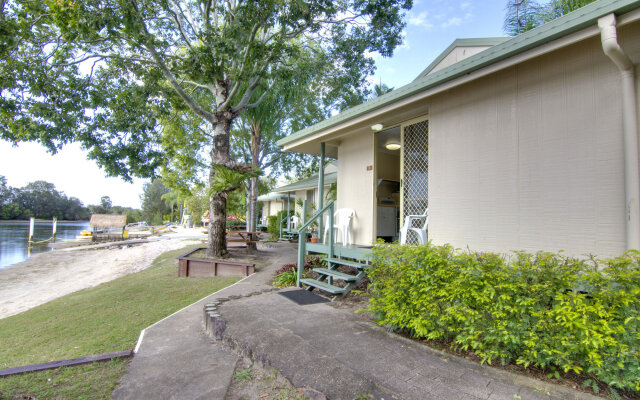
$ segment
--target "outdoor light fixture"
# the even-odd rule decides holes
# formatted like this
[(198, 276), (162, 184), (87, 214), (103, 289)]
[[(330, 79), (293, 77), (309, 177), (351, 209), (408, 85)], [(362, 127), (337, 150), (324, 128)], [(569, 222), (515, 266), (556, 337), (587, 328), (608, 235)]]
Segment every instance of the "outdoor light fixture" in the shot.
[(379, 123), (371, 126), (371, 130), (375, 132), (381, 131), (384, 127), (382, 124)]
[(401, 144), (394, 140), (391, 140), (385, 144), (385, 148), (389, 150), (397, 150), (401, 148)]

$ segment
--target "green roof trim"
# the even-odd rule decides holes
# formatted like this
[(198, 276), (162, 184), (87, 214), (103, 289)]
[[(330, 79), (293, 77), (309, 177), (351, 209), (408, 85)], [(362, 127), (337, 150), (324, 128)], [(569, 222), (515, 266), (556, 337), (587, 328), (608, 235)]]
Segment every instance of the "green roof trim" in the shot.
[(448, 55), (457, 47), (477, 47), (494, 46), (511, 39), (510, 37), (489, 37), (487, 38), (463, 38), (457, 39), (450, 45), (424, 70), (416, 77), (416, 80), (425, 76), (432, 70)]
[(366, 114), (403, 99), (505, 59), (594, 25), (597, 23), (597, 19), (610, 13), (623, 14), (634, 9), (640, 8), (640, 0), (598, 0), (548, 23), (507, 40), (501, 43), (443, 69), (426, 76), (419, 78), (408, 84), (381, 96), (359, 105), (309, 127), (294, 133), (278, 141), (277, 145), (284, 146), (295, 141)]
[[(279, 192), (277, 193), (288, 192), (306, 189), (317, 188), (318, 184), (318, 174), (312, 176), (290, 184), (280, 187), (273, 189), (271, 193)], [(325, 173), (324, 180), (325, 186), (329, 185), (333, 183), (337, 182), (337, 175), (336, 171), (331, 173)]]

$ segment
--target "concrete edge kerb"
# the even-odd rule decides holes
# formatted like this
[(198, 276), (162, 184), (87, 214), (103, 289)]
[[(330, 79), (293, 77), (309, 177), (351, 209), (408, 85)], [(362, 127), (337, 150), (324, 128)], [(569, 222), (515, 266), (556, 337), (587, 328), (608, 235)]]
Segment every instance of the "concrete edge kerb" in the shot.
[(178, 310), (171, 314), (157, 321), (143, 329), (140, 333), (138, 340), (134, 349), (134, 356), (138, 351), (140, 346), (143, 340), (146, 330), (151, 328), (156, 325), (190, 307), (195, 305), (216, 294), (224, 291), (242, 282), (246, 279), (254, 275), (255, 275), (255, 271), (254, 273), (243, 278), (238, 281), (215, 292), (209, 294)]
[(280, 288), (267, 288), (240, 295), (231, 295), (227, 297), (218, 297), (213, 301), (206, 303), (203, 307), (203, 327), (206, 334), (213, 340), (220, 341), (224, 339), (224, 332), (226, 329), (226, 321), (224, 320), (219, 312), (219, 307), (225, 302), (236, 299), (245, 298), (268, 293), (280, 290)]

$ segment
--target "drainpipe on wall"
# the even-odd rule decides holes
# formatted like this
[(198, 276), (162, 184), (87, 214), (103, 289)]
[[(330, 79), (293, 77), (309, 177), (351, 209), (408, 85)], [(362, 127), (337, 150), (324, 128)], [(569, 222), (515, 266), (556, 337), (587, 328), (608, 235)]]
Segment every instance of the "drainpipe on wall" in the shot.
[(601, 40), (604, 53), (611, 59), (621, 72), (622, 84), (623, 119), (625, 178), (626, 212), (626, 241), (627, 249), (633, 249), (640, 250), (640, 178), (638, 136), (638, 113), (635, 89), (635, 75), (634, 66), (632, 62), (619, 45), (617, 39), (616, 18), (614, 14), (610, 14), (599, 19), (598, 24), (601, 34)]

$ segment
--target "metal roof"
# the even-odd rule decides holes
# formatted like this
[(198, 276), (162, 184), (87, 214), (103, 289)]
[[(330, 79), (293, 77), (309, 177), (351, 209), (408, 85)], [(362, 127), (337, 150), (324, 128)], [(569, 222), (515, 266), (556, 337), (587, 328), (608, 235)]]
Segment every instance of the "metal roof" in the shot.
[(433, 73), (419, 78), (408, 84), (381, 96), (359, 105), (309, 127), (294, 133), (278, 141), (278, 146), (284, 146), (298, 140), (379, 109), (385, 106), (495, 63), (596, 24), (598, 18), (611, 13), (621, 14), (640, 7), (640, 0), (598, 0), (548, 23), (509, 39), (479, 53)]
[[(299, 190), (310, 189), (318, 187), (318, 174), (312, 176), (290, 184), (280, 187), (276, 188), (271, 192), (278, 193), (289, 192)], [(337, 182), (337, 172), (333, 172), (329, 173), (325, 173), (324, 180), (325, 186), (329, 185), (333, 183)]]
[(287, 199), (289, 195), (278, 193), (270, 192), (270, 193), (263, 195), (258, 196), (257, 199), (259, 201), (267, 201), (283, 199)]

